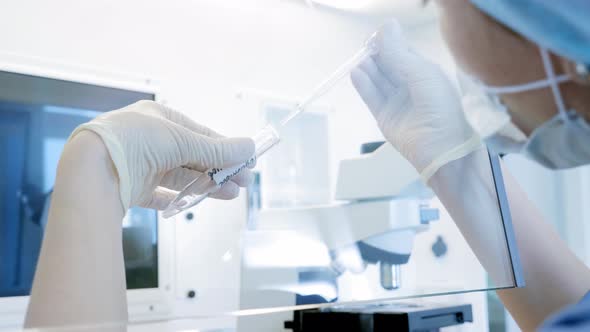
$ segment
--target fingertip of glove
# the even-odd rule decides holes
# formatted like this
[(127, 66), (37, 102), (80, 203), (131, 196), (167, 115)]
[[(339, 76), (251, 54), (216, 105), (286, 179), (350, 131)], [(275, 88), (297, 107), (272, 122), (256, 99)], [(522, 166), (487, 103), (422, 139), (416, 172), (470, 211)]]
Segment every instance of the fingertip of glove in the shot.
[(246, 187), (252, 184), (254, 180), (254, 176), (253, 172), (249, 169), (243, 169), (240, 173), (232, 178), (232, 181), (240, 187)]
[(368, 73), (359, 66), (351, 71), (351, 79), (353, 86), (357, 91), (361, 97), (366, 103), (368, 102), (367, 98), (371, 99), (375, 99), (375, 94), (377, 90)]
[(363, 77), (365, 75), (363, 71), (360, 67), (360, 64), (359, 67), (356, 67), (352, 69), (350, 73), (350, 77), (351, 81), (355, 87)]
[(383, 25), (379, 30), (377, 34), (377, 44), (380, 51), (388, 53), (392, 52), (399, 51), (401, 47), (405, 48), (406, 43), (401, 26), (400, 25), (397, 20), (393, 19)]
[(234, 199), (239, 196), (240, 191), (239, 186), (235, 183), (231, 181), (225, 183), (219, 190), (209, 195), (213, 198), (224, 200), (230, 200)]

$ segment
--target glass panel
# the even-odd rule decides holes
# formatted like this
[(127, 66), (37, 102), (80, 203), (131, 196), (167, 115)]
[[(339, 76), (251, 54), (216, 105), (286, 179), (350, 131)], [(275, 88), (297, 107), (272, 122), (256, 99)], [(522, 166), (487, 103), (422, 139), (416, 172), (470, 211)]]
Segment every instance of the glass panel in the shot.
[[(338, 182), (336, 195), (347, 196), (348, 200), (334, 204), (288, 208), (261, 209), (257, 214), (256, 226), (242, 232), (241, 309), (246, 309), (386, 299), (400, 299), (492, 289), (514, 287), (522, 283), (512, 235), (512, 229), (497, 157), (489, 157), (485, 151), (480, 152), (485, 166), (477, 171), (480, 188), (470, 192), (465, 186), (469, 184), (458, 181), (456, 191), (465, 188), (466, 193), (473, 192), (474, 196), (467, 198), (473, 206), (466, 216), (476, 227), (464, 227), (463, 232), (477, 231), (469, 236), (474, 244), (485, 247), (486, 254), (478, 259), (440, 200), (427, 188), (403, 173), (403, 162), (390, 168), (399, 170), (401, 178), (391, 183), (378, 176), (381, 165), (396, 160), (397, 151), (385, 146), (361, 158), (342, 162), (340, 169)], [(362, 183), (370, 173), (382, 183), (374, 183), (365, 190)], [(346, 186), (354, 186), (359, 196), (347, 191)], [(394, 190), (385, 195), (379, 186)], [(481, 262), (490, 268), (488, 276)], [(264, 182), (266, 174), (262, 173), (259, 181)]]

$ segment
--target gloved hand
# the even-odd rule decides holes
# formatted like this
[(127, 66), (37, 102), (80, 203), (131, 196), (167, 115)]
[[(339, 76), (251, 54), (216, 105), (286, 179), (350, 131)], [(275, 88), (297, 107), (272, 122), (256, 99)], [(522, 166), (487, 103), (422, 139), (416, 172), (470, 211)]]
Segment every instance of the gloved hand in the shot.
[[(124, 108), (106, 113), (87, 123), (80, 126), (72, 133), (70, 140), (83, 130), (89, 130), (99, 135), (106, 146), (118, 175), (120, 196), (124, 210), (136, 206), (159, 209), (165, 209), (176, 193), (167, 189), (178, 191), (208, 168), (221, 168), (235, 165), (244, 162), (254, 154), (254, 142), (248, 138), (225, 138), (212, 130), (194, 122), (182, 114), (152, 101), (140, 101)], [(251, 182), (252, 176), (250, 170), (244, 170), (210, 196), (221, 199), (233, 199), (239, 194), (239, 186), (246, 186)]]
[(441, 69), (410, 50), (397, 22), (393, 21), (380, 28), (375, 39), (377, 53), (359, 65), (351, 74), (352, 83), (376, 119), (380, 129), (386, 138), (420, 173), (425, 183), (443, 165), (453, 160), (461, 158), (480, 147), (481, 141), (465, 119), (460, 99), (457, 92)]

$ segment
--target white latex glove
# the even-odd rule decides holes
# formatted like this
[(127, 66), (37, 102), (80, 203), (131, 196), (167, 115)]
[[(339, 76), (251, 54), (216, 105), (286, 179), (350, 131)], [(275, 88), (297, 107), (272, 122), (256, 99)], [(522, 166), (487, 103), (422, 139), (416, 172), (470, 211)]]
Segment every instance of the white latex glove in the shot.
[[(90, 130), (99, 135), (106, 146), (118, 175), (121, 202), (125, 211), (129, 208), (135, 206), (159, 209), (164, 209), (179, 191), (187, 184), (209, 168), (221, 168), (235, 165), (244, 162), (254, 154), (254, 142), (248, 138), (225, 138), (212, 130), (194, 122), (182, 114), (152, 101), (140, 101), (124, 108), (104, 114), (89, 122), (78, 127), (71, 136), (70, 140), (83, 130)], [(210, 196), (222, 199), (234, 199), (239, 193), (239, 186), (246, 186), (251, 182), (252, 176), (250, 170), (244, 170)]]
[(464, 117), (460, 99), (457, 92), (441, 69), (412, 51), (403, 37), (399, 24), (393, 20), (379, 30), (375, 40), (377, 53), (359, 65), (350, 75), (354, 86), (372, 113), (385, 137), (420, 173), (425, 183), (444, 164), (469, 154), (481, 145), (481, 141)]

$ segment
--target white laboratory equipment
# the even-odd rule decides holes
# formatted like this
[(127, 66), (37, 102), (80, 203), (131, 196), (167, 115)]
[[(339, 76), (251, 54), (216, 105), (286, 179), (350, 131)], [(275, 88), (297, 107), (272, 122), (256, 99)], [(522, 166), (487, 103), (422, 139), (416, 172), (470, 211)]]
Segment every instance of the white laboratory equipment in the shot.
[[(255, 230), (246, 235), (252, 244), (245, 247), (245, 264), (252, 256), (259, 260), (261, 256), (255, 253), (264, 243), (273, 244), (279, 235), (294, 234), (308, 240), (316, 240), (326, 246), (327, 250), (334, 255), (343, 254), (343, 260), (351, 253), (360, 257), (349, 257), (351, 261), (360, 258), (365, 263), (379, 264), (380, 274), (379, 282), (384, 289), (390, 290), (399, 288), (401, 283), (400, 266), (409, 260), (415, 234), (427, 230), (429, 222), (438, 219), (438, 212), (436, 208), (431, 208), (422, 197), (429, 190), (418, 184), (419, 176), (415, 170), (391, 145), (378, 143), (364, 146), (367, 153), (358, 157), (341, 161), (337, 181), (335, 197), (338, 203), (324, 205), (288, 208), (272, 208), (259, 211)], [(337, 262), (331, 266), (336, 274), (343, 272), (336, 256), (332, 257)], [(265, 236), (273, 237), (273, 241), (264, 241)], [(396, 176), (391, 176), (391, 168), (396, 170)], [(421, 188), (414, 191), (408, 194), (412, 187)], [(356, 250), (349, 250), (351, 245), (357, 246)], [(364, 174), (371, 174), (371, 176), (359, 176)], [(380, 145), (378, 149), (370, 151)]]

